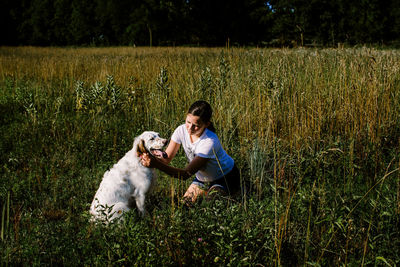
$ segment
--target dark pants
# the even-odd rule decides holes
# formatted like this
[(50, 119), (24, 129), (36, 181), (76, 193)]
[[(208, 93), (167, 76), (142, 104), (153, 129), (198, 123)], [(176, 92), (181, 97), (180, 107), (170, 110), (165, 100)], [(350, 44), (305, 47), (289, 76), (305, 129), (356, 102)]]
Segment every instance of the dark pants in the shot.
[(195, 178), (193, 182), (197, 184), (201, 184), (203, 188), (208, 188), (207, 192), (214, 188), (220, 188), (224, 190), (227, 194), (232, 195), (238, 192), (240, 188), (240, 173), (235, 164), (233, 168), (228, 174), (226, 174), (217, 180), (210, 182), (202, 182)]

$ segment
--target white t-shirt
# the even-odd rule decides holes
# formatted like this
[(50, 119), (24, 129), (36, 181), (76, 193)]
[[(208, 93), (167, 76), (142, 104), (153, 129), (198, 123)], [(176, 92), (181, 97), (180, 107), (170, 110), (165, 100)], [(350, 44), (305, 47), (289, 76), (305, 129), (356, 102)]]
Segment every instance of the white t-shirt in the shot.
[(195, 156), (199, 156), (203, 158), (209, 158), (209, 159), (205, 167), (197, 172), (196, 175), (197, 179), (203, 182), (210, 182), (218, 179), (229, 173), (232, 169), (234, 165), (234, 161), (224, 150), (216, 134), (206, 128), (198, 140), (192, 143), (188, 132), (184, 124), (178, 127), (174, 132), (171, 138), (175, 143), (181, 144), (190, 163), (194, 158)]

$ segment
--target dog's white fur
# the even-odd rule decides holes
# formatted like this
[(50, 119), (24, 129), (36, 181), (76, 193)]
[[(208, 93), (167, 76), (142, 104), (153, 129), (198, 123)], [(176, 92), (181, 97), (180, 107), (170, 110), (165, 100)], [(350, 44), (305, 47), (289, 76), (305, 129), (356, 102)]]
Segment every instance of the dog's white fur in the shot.
[(146, 195), (151, 189), (155, 183), (156, 175), (155, 170), (150, 168), (145, 167), (140, 163), (140, 159), (137, 154), (138, 148), (142, 143), (149, 153), (152, 149), (162, 149), (165, 145), (167, 140), (160, 137), (157, 132), (147, 131), (135, 138), (132, 149), (126, 153), (124, 157), (119, 160), (110, 170), (105, 172), (103, 178), (91, 204), (90, 211), (93, 220), (111, 221), (118, 218), (132, 207), (134, 200), (138, 209), (141, 214), (145, 214), (145, 201)]

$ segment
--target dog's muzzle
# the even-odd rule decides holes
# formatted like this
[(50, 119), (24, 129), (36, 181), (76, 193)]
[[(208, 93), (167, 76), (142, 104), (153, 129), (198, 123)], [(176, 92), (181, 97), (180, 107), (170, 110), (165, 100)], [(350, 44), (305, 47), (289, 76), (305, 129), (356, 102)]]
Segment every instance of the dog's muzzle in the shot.
[(152, 149), (151, 152), (152, 155), (158, 157), (167, 158), (168, 156), (166, 152), (159, 149)]

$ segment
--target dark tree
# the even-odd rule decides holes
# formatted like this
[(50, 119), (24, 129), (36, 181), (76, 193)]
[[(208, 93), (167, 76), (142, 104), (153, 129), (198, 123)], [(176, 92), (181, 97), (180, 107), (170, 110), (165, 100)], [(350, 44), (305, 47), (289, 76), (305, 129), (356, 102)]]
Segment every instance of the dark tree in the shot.
[(335, 1), (325, 0), (233, 0), (229, 1), (219, 0), (1, 0), (0, 5), (0, 22), (4, 25), (1, 29), (0, 45), (158, 45), (201, 45), (210, 46), (241, 45), (275, 45), (279, 46), (314, 45), (335, 46), (339, 43), (356, 44), (400, 44), (400, 2), (396, 0), (363, 0), (355, 1), (339, 0)]

